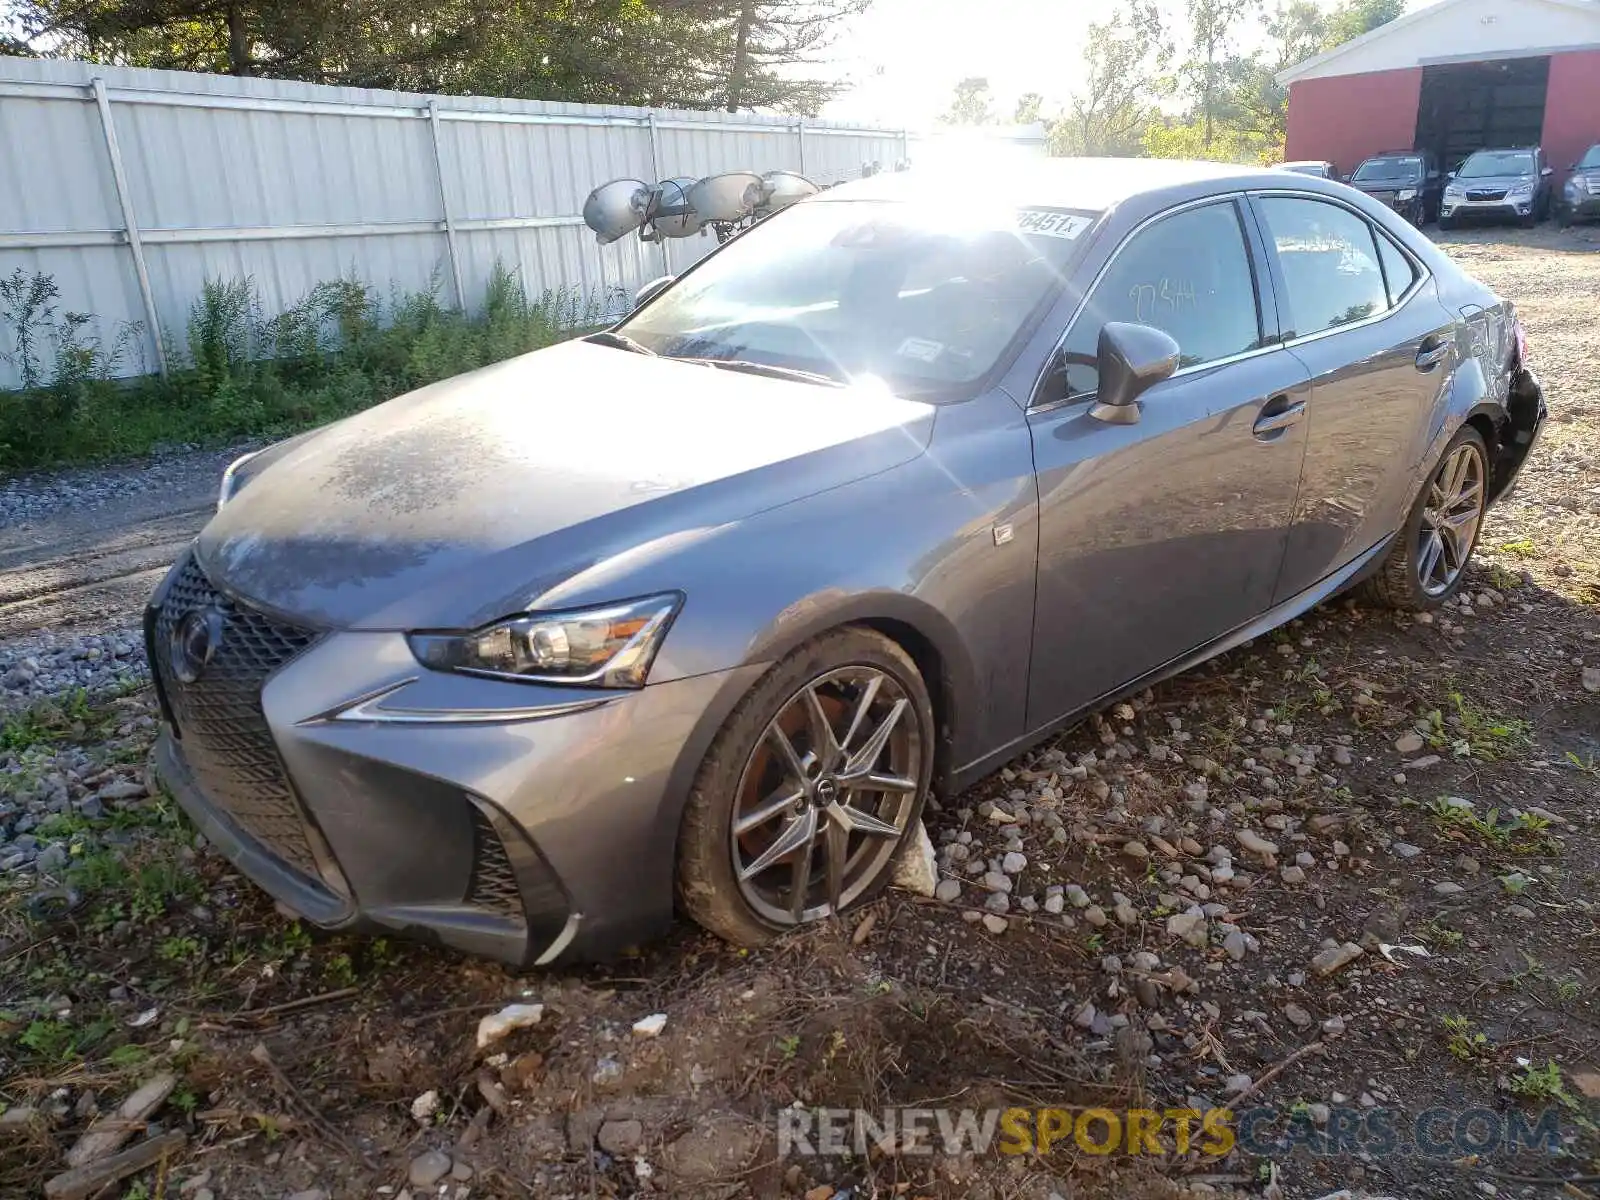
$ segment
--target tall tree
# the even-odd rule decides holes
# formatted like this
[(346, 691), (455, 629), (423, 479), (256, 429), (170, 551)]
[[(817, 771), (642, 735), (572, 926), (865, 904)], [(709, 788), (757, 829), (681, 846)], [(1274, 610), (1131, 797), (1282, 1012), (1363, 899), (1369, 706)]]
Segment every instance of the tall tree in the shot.
[(1060, 154), (1127, 155), (1140, 153), (1144, 129), (1154, 116), (1159, 97), (1167, 90), (1165, 76), (1172, 58), (1172, 44), (1157, 0), (1129, 0), (1106, 21), (1089, 23), (1084, 54), (1083, 86), (1071, 96), (1066, 114), (1051, 127), (1051, 151)]
[(729, 41), (725, 106), (729, 110), (771, 107), (813, 114), (840, 90), (840, 83), (827, 69), (827, 51), (834, 45), (847, 19), (866, 11), (872, 0), (732, 0), (722, 24), (729, 27), (724, 35)]
[(1223, 78), (1224, 95), (1219, 109), (1240, 130), (1261, 134), (1271, 143), (1281, 143), (1285, 132), (1287, 93), (1274, 78), (1279, 72), (1321, 51), (1327, 36), (1327, 17), (1313, 0), (1281, 0), (1265, 22), (1266, 43), (1255, 57), (1233, 57), (1224, 65)]
[(968, 77), (957, 83), (951, 106), (939, 119), (941, 123), (953, 125), (980, 125), (993, 123), (992, 99), (989, 81), (984, 77)]
[(1037, 92), (1026, 92), (1018, 99), (1013, 116), (1014, 123), (1021, 125), (1029, 125), (1040, 122), (1043, 117), (1043, 95)]
[(1323, 48), (1332, 48), (1351, 40), (1396, 19), (1403, 13), (1405, 0), (1343, 0), (1328, 17)]
[(1191, 94), (1199, 110), (1203, 126), (1203, 146), (1209, 150), (1213, 138), (1215, 117), (1226, 62), (1229, 57), (1235, 30), (1245, 17), (1259, 9), (1260, 0), (1187, 0), (1187, 9), (1192, 29), (1190, 56), (1183, 70)]
[(822, 69), (824, 51), (841, 30), (843, 19), (866, 8), (871, 0), (10, 0), (21, 39), (41, 52), (129, 65), (232, 73), (404, 90), (697, 108), (760, 108), (813, 114), (842, 84)]

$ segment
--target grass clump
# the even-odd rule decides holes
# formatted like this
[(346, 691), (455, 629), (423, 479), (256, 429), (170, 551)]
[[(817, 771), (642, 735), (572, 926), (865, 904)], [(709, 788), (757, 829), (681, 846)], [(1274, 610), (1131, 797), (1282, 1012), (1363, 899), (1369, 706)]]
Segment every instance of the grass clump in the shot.
[(0, 281), (0, 360), (10, 365), (22, 383), (19, 390), (0, 393), (0, 469), (20, 469), (145, 454), (164, 445), (217, 442), (247, 437), (280, 437), (334, 420), (421, 386), (548, 345), (602, 322), (602, 306), (569, 289), (530, 299), (515, 274), (497, 263), (478, 311), (468, 314), (440, 303), (438, 280), (425, 292), (393, 294), (386, 302), (361, 280), (342, 278), (320, 283), (292, 308), (269, 317), (253, 279), (209, 280), (193, 305), (182, 338), (163, 332), (170, 375), (163, 380), (139, 357), (145, 329), (125, 323), (108, 343), (97, 335), (92, 316), (60, 310), (60, 291), (51, 276), (16, 269)]

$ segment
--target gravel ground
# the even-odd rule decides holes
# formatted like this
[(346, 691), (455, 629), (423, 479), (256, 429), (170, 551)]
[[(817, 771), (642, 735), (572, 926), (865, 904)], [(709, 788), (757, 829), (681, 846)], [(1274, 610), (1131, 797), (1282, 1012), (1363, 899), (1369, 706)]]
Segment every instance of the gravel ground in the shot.
[(13, 534), (43, 525), (100, 520), (108, 515), (119, 524), (129, 511), (174, 510), (173, 503), (214, 496), (221, 473), (230, 462), (255, 445), (244, 443), (221, 449), (184, 449), (134, 462), (26, 474), (0, 480), (0, 547), (11, 543)]
[[(423, 949), (309, 936), (170, 820), (170, 806), (145, 792), (141, 763), (155, 723), (131, 625), (0, 644), (0, 702), (35, 704), (0, 740), (0, 905), (0, 1075), (0, 1101), (31, 1140), (0, 1177), (38, 1187), (91, 1118), (160, 1070), (180, 1074), (189, 1099), (151, 1119), (194, 1140), (168, 1177), (194, 1195), (268, 1199), (434, 1192), (446, 1174), (478, 1196), (638, 1195), (975, 1198), (1281, 1196), (1461, 1197), (1591, 1195), (1600, 1171), (1600, 911), (1600, 357), (1590, 315), (1600, 276), (1589, 233), (1450, 237), (1450, 251), (1520, 306), (1554, 416), (1515, 496), (1493, 513), (1463, 600), (1417, 620), (1342, 601), (1096, 717), (929, 814), (938, 890), (927, 900), (892, 894), (845, 928), (824, 928), (748, 955), (687, 929), (617, 967), (515, 976)], [(1279, 1131), (1297, 1121), (1301, 1147), (1223, 1157), (1109, 1158), (1075, 1151), (1008, 1159), (951, 1156), (776, 1160), (769, 1135), (775, 1111), (796, 1105), (1273, 1106)], [(1381, 1114), (1399, 1129), (1439, 1106), (1522, 1118), (1550, 1108), (1562, 1117), (1556, 1151), (1531, 1156), (1453, 1146), (1444, 1157), (1328, 1150), (1326, 1132), (1350, 1114)], [(472, 1043), (478, 1017), (511, 999), (544, 1003), (544, 1019), (481, 1056)], [(108, 850), (131, 862), (132, 892), (91, 889)], [(83, 905), (67, 925), (18, 914), (37, 896)], [(649, 1013), (667, 1014), (659, 1035), (632, 1032)]]

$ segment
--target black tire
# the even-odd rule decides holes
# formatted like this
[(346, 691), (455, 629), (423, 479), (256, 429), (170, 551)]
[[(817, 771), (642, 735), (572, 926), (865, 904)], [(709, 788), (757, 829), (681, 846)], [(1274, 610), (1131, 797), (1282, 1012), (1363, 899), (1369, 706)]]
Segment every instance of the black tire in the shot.
[[(743, 785), (767, 741), (769, 729), (813, 684), (834, 674), (854, 669), (886, 675), (907, 702), (900, 717), (919, 748), (909, 806), (897, 800), (905, 825), (886, 858), (841, 908), (846, 911), (872, 900), (887, 884), (901, 849), (916, 833), (932, 776), (936, 731), (930, 698), (916, 663), (898, 644), (873, 630), (853, 625), (830, 631), (798, 647), (766, 673), (737, 706), (715, 738), (692, 786), (677, 841), (677, 890), (680, 909), (705, 928), (735, 944), (759, 946), (795, 926), (763, 915), (744, 894), (737, 873), (733, 824)], [(880, 851), (874, 849), (864, 868), (872, 868)], [(873, 844), (868, 837), (857, 845), (863, 852)], [(852, 795), (841, 791), (841, 801), (848, 805)], [(889, 847), (892, 840), (884, 838), (874, 845)], [(817, 920), (818, 916), (803, 916), (801, 923)]]
[[(1474, 550), (1482, 527), (1490, 478), (1487, 448), (1479, 430), (1469, 425), (1462, 428), (1446, 447), (1422, 488), (1406, 521), (1380, 570), (1366, 582), (1364, 591), (1368, 598), (1393, 609), (1413, 612), (1435, 609), (1446, 603), (1459, 592), (1466, 578), (1465, 566)], [(1432, 492), (1462, 446), (1471, 446), (1476, 453), (1480, 485), (1477, 519), (1454, 579), (1442, 590), (1430, 590), (1424, 587), (1419, 570), (1424, 522)]]
[(1447, 232), (1452, 231), (1457, 228), (1457, 219), (1453, 217), (1441, 215), (1437, 221), (1438, 229), (1442, 232)]

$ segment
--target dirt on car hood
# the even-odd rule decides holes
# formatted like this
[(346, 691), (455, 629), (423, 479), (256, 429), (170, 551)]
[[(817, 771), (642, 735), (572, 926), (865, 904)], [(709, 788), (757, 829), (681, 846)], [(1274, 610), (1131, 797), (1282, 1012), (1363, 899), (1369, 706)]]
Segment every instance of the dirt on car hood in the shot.
[(556, 582), (635, 545), (681, 531), (722, 524), (887, 469), (922, 453), (932, 428), (933, 407), (864, 388), (834, 388), (725, 370), (574, 341), (435, 384), (350, 418), (292, 446), (250, 479), (199, 536), (200, 561), (217, 582), (245, 598), (319, 625), (352, 628), (405, 628), (470, 624), (512, 611)]

